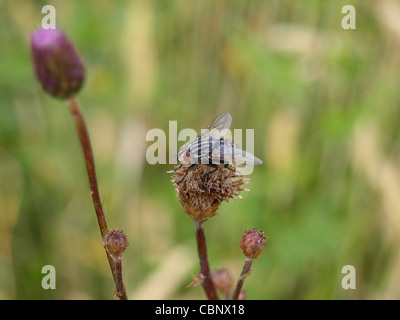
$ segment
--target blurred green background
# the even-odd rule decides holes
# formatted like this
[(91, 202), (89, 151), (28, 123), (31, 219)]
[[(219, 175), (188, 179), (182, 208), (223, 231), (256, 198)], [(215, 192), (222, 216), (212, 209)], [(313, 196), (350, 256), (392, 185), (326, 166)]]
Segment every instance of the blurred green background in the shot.
[[(395, 0), (357, 1), (346, 0), (190, 1), (4, 1), (0, 2), (0, 299), (111, 299), (114, 288), (94, 213), (83, 159), (74, 126), (65, 104), (44, 94), (34, 77), (30, 59), (29, 36), (42, 22), (41, 6), (52, 3), (57, 13), (57, 26), (66, 32), (85, 60), (87, 79), (79, 98), (91, 135), (100, 189), (109, 226), (123, 228), (130, 242), (123, 263), (125, 285), (130, 299), (205, 299), (202, 287), (186, 288), (199, 269), (193, 222), (183, 211), (167, 173), (174, 165), (149, 165), (146, 161), (146, 132), (152, 128), (168, 129), (168, 120), (178, 120), (178, 128), (203, 128), (217, 114), (228, 111), (233, 115), (232, 128), (255, 128), (255, 154), (265, 161), (251, 174), (250, 193), (242, 193), (244, 200), (222, 204), (218, 215), (205, 224), (211, 268), (228, 267), (236, 280), (245, 261), (238, 243), (244, 231), (252, 228), (263, 229), (270, 239), (265, 252), (254, 264), (244, 286), (249, 299), (400, 299), (400, 125), (400, 2)], [(353, 4), (357, 11), (357, 30), (343, 30), (341, 7)], [(354, 265), (357, 273), (357, 290), (344, 290), (341, 286), (343, 265)], [(56, 290), (42, 290), (43, 265), (54, 265), (57, 273)]]

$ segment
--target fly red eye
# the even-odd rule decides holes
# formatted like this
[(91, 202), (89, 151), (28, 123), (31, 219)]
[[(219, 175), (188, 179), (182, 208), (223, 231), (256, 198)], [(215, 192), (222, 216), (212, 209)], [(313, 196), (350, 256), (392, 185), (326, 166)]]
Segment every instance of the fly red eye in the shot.
[(185, 154), (186, 159), (187, 158), (190, 158), (190, 153), (188, 150)]

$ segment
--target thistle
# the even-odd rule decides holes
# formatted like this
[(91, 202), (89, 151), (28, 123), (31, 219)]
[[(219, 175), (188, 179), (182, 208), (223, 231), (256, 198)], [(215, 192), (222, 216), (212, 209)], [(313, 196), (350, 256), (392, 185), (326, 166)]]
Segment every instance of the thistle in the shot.
[(122, 231), (124, 230), (113, 229), (115, 230), (108, 231), (106, 235), (103, 240), (104, 247), (111, 256), (114, 259), (118, 259), (122, 258), (123, 253), (129, 244), (127, 239), (127, 235)]
[[(239, 172), (234, 169), (225, 167), (221, 164), (214, 173), (210, 174), (205, 183), (203, 189), (203, 177), (212, 169), (206, 165), (198, 165), (193, 169), (188, 171), (188, 166), (182, 166), (174, 171), (175, 173), (171, 180), (176, 187), (177, 195), (186, 213), (196, 222), (203, 222), (216, 215), (219, 207), (223, 201), (242, 199), (240, 191), (250, 191), (242, 186), (249, 183), (249, 179), (242, 176)], [(182, 182), (178, 184), (181, 180)]]
[(257, 230), (253, 229), (245, 232), (241, 240), (240, 245), (241, 248), (243, 253), (246, 257), (247, 258), (252, 260), (255, 259), (259, 258), (259, 257), (264, 251), (265, 247), (267, 243), (267, 238), (264, 233), (260, 230)]
[(44, 29), (40, 28), (31, 35), (31, 52), (35, 73), (44, 91), (57, 98), (63, 99), (67, 99), (76, 95), (80, 90), (83, 84), (85, 77), (85, 70), (82, 59), (77, 52), (74, 46), (69, 40), (63, 32), (58, 29)]
[[(242, 199), (240, 191), (250, 191), (242, 187), (250, 181), (239, 174), (233, 165), (229, 166), (219, 165), (217, 169), (210, 174), (210, 166), (200, 164), (189, 171), (188, 166), (182, 165), (176, 168), (173, 172), (172, 182), (176, 187), (177, 196), (181, 203), (185, 212), (195, 221), (196, 231), (196, 236), (200, 265), (200, 273), (198, 278), (202, 280), (201, 284), (209, 300), (217, 300), (218, 298), (216, 287), (221, 291), (225, 298), (229, 297), (229, 291), (227, 291), (227, 287), (221, 290), (221, 285), (218, 274), (214, 276), (211, 275), (208, 259), (206, 242), (203, 223), (217, 214), (217, 210), (223, 201)], [(207, 179), (203, 178), (207, 175)]]
[[(195, 221), (197, 242), (200, 265), (200, 274), (195, 277), (197, 284), (199, 279), (209, 300), (214, 300), (218, 299), (216, 288), (221, 291), (225, 298), (229, 298), (229, 294), (232, 284), (228, 284), (231, 278), (227, 270), (215, 272), (211, 277), (203, 223), (217, 214), (217, 210), (223, 201), (242, 199), (240, 191), (250, 191), (242, 186), (249, 183), (249, 179), (243, 177), (238, 171), (238, 166), (249, 163), (254, 166), (264, 162), (248, 152), (241, 149), (232, 141), (223, 137), (231, 125), (232, 118), (229, 112), (225, 112), (213, 119), (196, 139), (180, 147), (177, 158), (181, 165), (176, 167), (171, 181), (175, 185), (177, 194), (185, 212)], [(235, 293), (236, 300), (240, 293), (241, 285)]]
[(105, 249), (116, 287), (114, 295), (122, 300), (127, 300), (126, 292), (122, 278), (122, 255), (128, 244), (125, 233), (117, 229), (109, 231), (101, 201), (98, 186), (92, 149), (89, 134), (77, 100), (73, 97), (81, 90), (85, 77), (85, 70), (82, 59), (79, 55), (74, 46), (68, 39), (63, 32), (57, 29), (38, 29), (31, 35), (31, 54), (36, 76), (40, 83), (44, 91), (56, 98), (67, 100), (68, 107), (75, 124), (85, 160), (92, 198), (100, 231)]
[(240, 242), (240, 246), (244, 255), (247, 256), (241, 273), (237, 282), (235, 290), (233, 294), (233, 300), (241, 300), (245, 294), (241, 289), (243, 285), (245, 278), (250, 275), (253, 260), (258, 258), (264, 251), (265, 247), (267, 243), (267, 238), (262, 230), (257, 230), (253, 229), (245, 232)]

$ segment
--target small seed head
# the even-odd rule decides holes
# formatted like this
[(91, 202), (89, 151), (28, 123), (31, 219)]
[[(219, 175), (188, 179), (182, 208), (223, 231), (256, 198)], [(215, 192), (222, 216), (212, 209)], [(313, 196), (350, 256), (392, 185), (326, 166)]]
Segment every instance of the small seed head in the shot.
[(226, 269), (220, 268), (222, 269), (217, 269), (212, 275), (212, 279), (217, 290), (218, 290), (223, 294), (228, 297), (233, 284), (233, 279), (228, 269)]
[(123, 253), (129, 244), (127, 239), (127, 235), (122, 231), (124, 230), (113, 229), (115, 230), (110, 230), (106, 235), (103, 240), (104, 246), (108, 253), (114, 258), (121, 258)]
[(267, 243), (267, 238), (263, 232), (261, 231), (263, 230), (257, 230), (253, 229), (245, 232), (241, 240), (240, 245), (244, 255), (249, 259), (256, 259), (262, 254)]

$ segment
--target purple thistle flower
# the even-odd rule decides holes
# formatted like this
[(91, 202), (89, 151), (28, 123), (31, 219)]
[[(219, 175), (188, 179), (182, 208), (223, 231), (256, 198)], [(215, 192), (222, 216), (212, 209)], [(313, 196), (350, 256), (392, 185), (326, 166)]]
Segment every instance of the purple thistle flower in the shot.
[(44, 91), (55, 97), (62, 99), (67, 99), (77, 94), (81, 88), (83, 84), (85, 76), (85, 70), (83, 65), (83, 61), (72, 44), (63, 32), (57, 29), (44, 29), (40, 28), (31, 35), (31, 53), (36, 75)]

